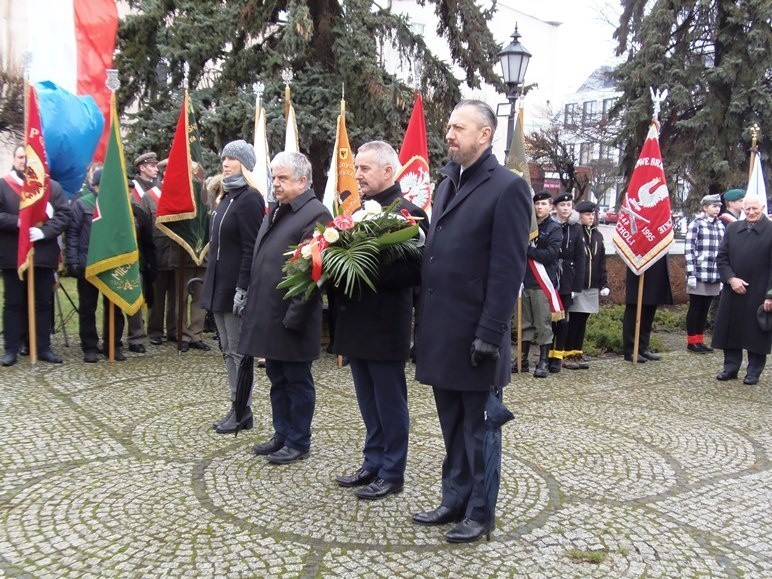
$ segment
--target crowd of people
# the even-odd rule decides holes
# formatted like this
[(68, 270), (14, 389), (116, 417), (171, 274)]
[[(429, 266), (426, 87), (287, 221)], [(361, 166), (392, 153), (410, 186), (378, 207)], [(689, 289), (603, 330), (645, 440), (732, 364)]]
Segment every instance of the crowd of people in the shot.
[[(416, 525), (456, 524), (444, 535), (448, 542), (472, 542), (489, 533), (495, 524), (482, 473), (486, 405), (492, 392), (499, 396), (513, 372), (529, 372), (531, 344), (539, 348), (533, 376), (542, 379), (560, 371), (588, 369), (583, 345), (589, 316), (600, 311), (600, 298), (609, 294), (603, 237), (596, 227), (596, 205), (584, 199), (575, 205), (571, 194), (532, 193), (525, 181), (499, 164), (490, 148), (498, 121), (488, 104), (468, 99), (453, 109), (446, 134), (449, 161), (435, 195), (431, 218), (403, 197), (396, 179), (400, 166), (395, 150), (382, 140), (361, 144), (355, 156), (355, 175), (363, 201), (373, 200), (417, 219), (421, 229), (421, 252), (379, 263), (374, 285), (349, 296), (339, 287), (330, 288), (330, 316), (336, 326), (330, 349), (348, 359), (365, 432), (361, 463), (334, 480), (364, 500), (380, 500), (403, 490), (409, 435), (406, 360), (415, 356), (417, 380), (432, 387), (445, 449), (439, 505), (413, 515)], [(265, 360), (273, 428), (272, 436), (252, 449), (272, 464), (289, 465), (309, 456), (316, 399), (312, 363), (320, 356), (323, 288), (287, 299), (279, 288), (287, 251), (312, 235), (317, 223), (327, 223), (333, 218), (314, 192), (310, 160), (302, 153), (280, 152), (270, 163), (275, 203), (268, 203), (247, 178), (257, 163), (252, 145), (236, 139), (221, 151), (222, 174), (212, 181), (209, 215), (210, 244), (205, 266), (183, 262), (183, 280), (177, 273), (186, 255), (153, 223), (161, 193), (158, 155), (149, 151), (134, 158), (130, 195), (139, 245), (140, 265), (148, 311), (127, 318), (128, 350), (145, 354), (145, 338), (152, 345), (181, 340), (180, 351), (211, 348), (201, 337), (205, 312), (212, 312), (224, 361), (231, 407), (212, 426), (220, 435), (254, 427), (251, 403), (255, 359)], [(704, 336), (710, 304), (720, 295), (711, 346), (724, 350), (724, 366), (717, 380), (737, 379), (744, 350), (749, 351), (745, 384), (757, 384), (772, 343), (772, 228), (758, 201), (732, 189), (723, 196), (709, 195), (702, 199), (702, 213), (689, 227), (686, 243), (686, 269), (688, 294), (687, 349), (698, 354), (711, 351)], [(95, 320), (99, 291), (84, 278), (91, 225), (102, 172), (96, 168), (78, 198), (69, 201), (57, 183), (52, 180), (49, 219), (29, 232), (35, 247), (35, 296), (39, 360), (62, 363), (50, 346), (54, 278), (59, 264), (59, 236), (63, 236), (65, 270), (77, 279), (81, 346), (85, 363), (95, 363), (108, 348), (103, 327), (101, 349)], [(24, 146), (14, 152), (13, 170), (0, 181), (0, 262), (4, 283), (2, 366), (12, 366), (25, 348), (26, 290), (16, 271), (19, 196), (25, 169)], [(628, 271), (623, 331), (624, 359), (641, 363), (662, 358), (648, 348), (656, 306), (672, 302), (667, 256), (646, 271), (641, 307), (638, 358), (633, 360), (638, 278)], [(188, 288), (197, 277), (204, 281), (196, 286), (182, 320), (177, 320), (178, 283)], [(512, 360), (512, 321), (521, 327), (520, 359)], [(124, 360), (121, 315), (115, 334), (115, 361)], [(532, 213), (536, 216), (538, 235), (529, 242)]]

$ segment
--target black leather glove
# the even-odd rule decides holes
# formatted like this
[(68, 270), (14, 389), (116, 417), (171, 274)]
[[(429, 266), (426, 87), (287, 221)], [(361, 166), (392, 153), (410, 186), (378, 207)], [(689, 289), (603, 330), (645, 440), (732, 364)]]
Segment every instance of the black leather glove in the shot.
[(77, 264), (71, 264), (67, 266), (67, 271), (70, 276), (76, 278), (81, 278), (84, 276), (85, 272), (84, 268)]
[(499, 359), (499, 346), (485, 341), (479, 338), (475, 338), (470, 349), (470, 359), (472, 367), (476, 367), (485, 360), (489, 359), (494, 361)]

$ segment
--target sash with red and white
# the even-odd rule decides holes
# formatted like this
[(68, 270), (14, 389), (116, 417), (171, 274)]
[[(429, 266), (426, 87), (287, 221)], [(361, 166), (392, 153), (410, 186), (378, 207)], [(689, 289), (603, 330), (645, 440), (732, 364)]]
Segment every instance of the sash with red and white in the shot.
[(160, 198), (161, 194), (161, 190), (156, 186), (146, 191), (142, 187), (137, 180), (132, 180), (134, 186), (131, 194), (135, 201), (139, 202), (145, 194), (149, 194), (153, 200), (157, 203)]
[(12, 171), (2, 177), (10, 187), (20, 196), (22, 195), (23, 180), (19, 178), (17, 174)]
[(558, 321), (565, 318), (565, 313), (563, 305), (558, 293), (551, 281), (543, 264), (528, 257), (528, 264), (531, 271), (548, 300), (550, 307), (552, 321)]

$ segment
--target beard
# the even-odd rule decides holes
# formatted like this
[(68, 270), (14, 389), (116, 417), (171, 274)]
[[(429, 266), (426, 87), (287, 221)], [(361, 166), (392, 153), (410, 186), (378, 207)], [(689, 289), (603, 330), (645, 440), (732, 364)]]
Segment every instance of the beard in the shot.
[(456, 162), (464, 168), (468, 167), (476, 161), (480, 154), (480, 146), (474, 145), (469, 148), (464, 150), (459, 147), (458, 146), (448, 151), (448, 158), (452, 161)]

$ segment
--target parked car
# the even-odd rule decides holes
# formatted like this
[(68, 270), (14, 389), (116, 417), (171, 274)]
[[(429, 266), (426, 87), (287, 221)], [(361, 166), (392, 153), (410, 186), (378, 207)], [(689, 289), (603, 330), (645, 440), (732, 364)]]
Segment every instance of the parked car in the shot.
[(609, 210), (603, 215), (602, 222), (606, 224), (615, 224), (618, 222), (619, 214), (618, 210)]

